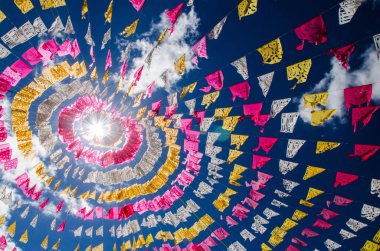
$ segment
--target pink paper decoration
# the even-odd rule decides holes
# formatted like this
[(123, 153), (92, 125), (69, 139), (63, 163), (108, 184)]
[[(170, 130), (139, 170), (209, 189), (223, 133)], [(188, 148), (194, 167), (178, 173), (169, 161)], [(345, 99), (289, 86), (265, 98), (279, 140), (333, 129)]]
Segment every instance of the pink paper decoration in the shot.
[(182, 3), (178, 5), (178, 6), (171, 10), (165, 11), (165, 13), (167, 17), (170, 21), (172, 25), (171, 24), (170, 33), (171, 34), (173, 33), (175, 24), (177, 20), (181, 13), (184, 3)]
[(248, 82), (249, 81), (245, 81), (231, 86), (229, 88), (232, 94), (232, 100), (235, 101), (236, 97), (242, 98), (245, 100), (247, 100), (249, 96), (250, 90), (250, 86)]
[(344, 89), (344, 93), (345, 105), (347, 109), (351, 109), (349, 108), (354, 105), (359, 106), (360, 106), (364, 103), (366, 103), (366, 106), (369, 106), (372, 94), (372, 84), (368, 84), (368, 85), (357, 86)]
[(297, 50), (302, 50), (304, 46), (305, 41), (309, 43), (311, 43), (317, 45), (321, 44), (327, 41), (327, 34), (324, 21), (322, 17), (323, 16), (318, 16), (296, 28), (294, 30), (298, 38), (302, 41), (301, 44), (296, 47)]
[(278, 138), (266, 137), (259, 137), (259, 139), (258, 146), (252, 151), (257, 152), (260, 148), (265, 151), (266, 155), (272, 149), (274, 145), (278, 140)]

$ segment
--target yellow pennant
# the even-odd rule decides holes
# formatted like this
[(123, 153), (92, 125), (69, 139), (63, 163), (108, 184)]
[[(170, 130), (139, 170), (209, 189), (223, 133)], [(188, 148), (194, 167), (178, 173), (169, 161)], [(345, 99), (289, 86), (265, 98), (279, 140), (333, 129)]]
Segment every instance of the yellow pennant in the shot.
[(324, 191), (310, 187), (308, 191), (308, 193), (306, 197), (306, 201), (307, 201), (316, 197), (324, 193)]
[(243, 17), (254, 14), (257, 10), (257, 6), (258, 2), (257, 0), (243, 0), (239, 3), (238, 8), (239, 19), (240, 21)]
[(84, 0), (82, 7), (81, 13), (82, 17), (82, 19), (85, 19), (85, 14), (88, 12), (89, 8), (88, 10), (88, 5), (87, 0)]
[(60, 239), (59, 238), (55, 244), (54, 244), (52, 248), (53, 250), (57, 250), (59, 247), (60, 243)]
[(314, 205), (314, 204), (308, 201), (304, 200), (301, 199), (299, 203), (300, 204), (307, 207), (313, 207)]
[(123, 30), (122, 35), (125, 35), (123, 36), (128, 37), (132, 35), (136, 32), (137, 26), (139, 22), (139, 19), (136, 19), (132, 24), (128, 26)]
[(0, 228), (3, 224), (5, 219), (5, 214), (1, 215), (0, 216)]
[(281, 236), (274, 234), (272, 234), (268, 241), (269, 244), (274, 247), (278, 246), (282, 241), (283, 243), (283, 238)]
[(74, 198), (77, 192), (78, 188), (78, 186), (77, 186), (71, 191), (70, 196)]
[(46, 235), (45, 239), (42, 241), (41, 246), (42, 248), (46, 250), (48, 246), (48, 235)]
[(111, 23), (113, 12), (113, 0), (111, 0), (106, 12), (105, 11), (104, 17), (105, 15), (105, 24), (106, 22)]
[(60, 179), (59, 181), (57, 181), (53, 189), (55, 191), (58, 189), (61, 183)]
[(107, 82), (109, 77), (109, 70), (107, 70), (104, 75), (102, 79), (103, 86), (104, 84), (105, 86)]
[(245, 142), (248, 138), (248, 135), (231, 134), (231, 146), (235, 145), (236, 146), (236, 150), (239, 150), (240, 148)]
[(287, 231), (293, 228), (298, 225), (298, 223), (288, 218), (286, 218), (283, 223), (281, 227), (283, 230)]
[(52, 176), (48, 178), (45, 182), (47, 186), (51, 186), (50, 185), (54, 179), (55, 177), (56, 176)]
[(100, 244), (92, 249), (92, 251), (103, 251), (104, 250), (103, 243)]
[(380, 243), (380, 228), (375, 235), (372, 240), (377, 243)]
[(228, 116), (232, 109), (232, 107), (226, 107), (224, 108), (219, 108), (215, 109), (215, 111), (213, 117), (215, 119), (222, 120), (228, 117)]
[(0, 23), (4, 20), (6, 19), (6, 15), (0, 10)]
[(89, 245), (86, 249), (86, 251), (92, 251), (93, 249), (92, 250), (92, 245)]
[(305, 173), (303, 177), (303, 180), (306, 180), (319, 174), (325, 171), (325, 169), (323, 168), (312, 166), (307, 166)]
[(140, 108), (137, 113), (136, 118), (137, 121), (140, 121), (144, 116), (146, 112), (147, 108), (146, 106), (141, 108)]
[(70, 193), (71, 189), (71, 185), (70, 185), (64, 189), (61, 193), (62, 195), (66, 195)]
[(318, 104), (324, 106), (326, 106), (327, 101), (328, 97), (328, 92), (322, 92), (320, 93), (310, 94), (306, 94), (303, 96), (305, 105), (304, 104), (304, 108), (310, 108), (315, 109)]
[(24, 244), (28, 243), (28, 232), (26, 229), (25, 231), (22, 235), (19, 240), (19, 242), (26, 243)]
[(81, 244), (78, 244), (75, 249), (74, 251), (79, 251), (80, 245)]
[(205, 105), (205, 109), (208, 109), (211, 104), (215, 102), (218, 98), (220, 93), (219, 91), (216, 91), (211, 93), (205, 94), (204, 94), (201, 105)]
[(184, 75), (185, 71), (185, 64), (186, 56), (184, 53), (180, 58), (176, 60), (174, 64), (174, 68), (177, 74), (180, 75)]
[(236, 126), (239, 121), (240, 116), (230, 116), (232, 117), (228, 117), (224, 119), (223, 118), (223, 123), (222, 127), (224, 130), (233, 131), (234, 131)]
[(261, 251), (270, 251), (273, 249), (266, 244), (267, 243), (262, 243), (261, 246)]
[(14, 2), (16, 5), (20, 10), (23, 14), (26, 14), (27, 13), (34, 8), (34, 7), (33, 3), (29, 0), (14, 0)]
[(141, 103), (142, 98), (144, 94), (145, 93), (141, 93), (135, 97), (133, 107), (138, 107)]
[(279, 38), (276, 39), (264, 45), (257, 49), (258, 52), (262, 55), (264, 64), (273, 64), (281, 62), (283, 54), (283, 52), (281, 42)]
[(40, 0), (40, 2), (42, 10), (50, 9), (51, 8), (55, 8), (59, 7), (66, 6), (66, 0)]
[(291, 65), (286, 68), (287, 73), (287, 77), (289, 81), (295, 79), (297, 80), (296, 84), (290, 89), (295, 89), (297, 85), (297, 84), (304, 83), (307, 81), (308, 75), (311, 68), (312, 63), (311, 59), (307, 59), (307, 60)]
[(334, 109), (332, 110), (324, 110), (312, 111), (311, 114), (311, 125), (314, 126), (319, 126), (323, 124), (324, 122), (328, 120), (335, 114), (336, 110)]
[(321, 141), (317, 141), (316, 148), (316, 154), (320, 154), (330, 150), (332, 150), (340, 146), (342, 144), (338, 142), (331, 142)]
[(17, 225), (15, 220), (7, 229), (7, 231), (9, 235), (9, 236), (13, 238), (15, 236), (16, 226)]
[(164, 29), (164, 30), (160, 35), (157, 42), (157, 46), (159, 46), (165, 38), (167, 33), (168, 29)]
[(360, 250), (367, 251), (376, 251), (380, 250), (380, 245), (376, 243), (372, 242), (368, 240), (367, 240), (363, 246)]
[(96, 65), (90, 75), (91, 80), (94, 81), (98, 78), (98, 75)]
[(180, 100), (182, 100), (184, 96), (188, 93), (193, 93), (194, 90), (197, 84), (197, 82), (195, 82), (187, 86), (183, 87), (183, 88), (180, 95)]
[(292, 216), (292, 220), (298, 221), (301, 220), (307, 216), (308, 214), (300, 210), (296, 209), (293, 214)]
[(152, 242), (153, 244), (154, 240), (152, 234), (150, 233), (146, 238), (145, 243), (146, 241), (145, 247), (148, 247)]
[(229, 151), (228, 160), (227, 158), (227, 163), (230, 164), (236, 159), (244, 153), (241, 151), (230, 149)]
[[(113, 246), (113, 251), (117, 251), (117, 246), (115, 242)], [(122, 247), (121, 250), (123, 250)]]

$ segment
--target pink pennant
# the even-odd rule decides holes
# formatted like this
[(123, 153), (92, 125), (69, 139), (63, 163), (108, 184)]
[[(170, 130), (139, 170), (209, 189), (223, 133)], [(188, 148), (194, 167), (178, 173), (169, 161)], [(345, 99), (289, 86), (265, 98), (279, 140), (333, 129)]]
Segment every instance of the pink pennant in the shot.
[(143, 68), (144, 70), (144, 65), (142, 66), (134, 73), (134, 77), (136, 81), (136, 85), (137, 83), (140, 79), (142, 74)]
[(268, 161), (272, 159), (269, 157), (257, 155), (254, 154), (253, 156), (252, 169), (256, 169), (257, 168), (261, 169), (265, 164), (267, 164)]
[(119, 220), (126, 219), (130, 218), (135, 212), (132, 204), (128, 204), (124, 206), (120, 209), (118, 218)]
[(202, 243), (210, 247), (212, 247), (217, 246), (217, 242), (210, 236), (208, 236), (208, 237), (203, 240), (205, 241), (202, 241)]
[(176, 112), (178, 108), (178, 105), (176, 104), (171, 106), (166, 106), (165, 111), (165, 115), (166, 117), (171, 118)]
[(6, 67), (6, 68), (1, 75), (0, 79), (1, 78), (3, 80), (0, 80), (1, 82), (5, 82), (5, 84), (9, 84), (8, 83), (13, 86), (15, 86), (20, 82), (22, 78), (21, 79), (21, 74), (15, 71), (9, 67)]
[(151, 109), (152, 114), (159, 116), (157, 115), (159, 115), (159, 111), (161, 106), (162, 100), (158, 100), (160, 101), (157, 101), (151, 104), (152, 108), (152, 111)]
[(253, 190), (258, 191), (261, 189), (266, 187), (266, 185), (262, 183), (257, 181), (251, 180), (251, 181), (249, 184), (246, 180), (245, 185), (247, 187), (251, 187)]
[(192, 120), (191, 118), (187, 119), (182, 119), (181, 117), (180, 122), (180, 128), (182, 132), (185, 132), (185, 130), (189, 130), (191, 128)]
[(264, 131), (264, 127), (266, 124), (270, 119), (270, 115), (268, 114), (260, 114), (256, 120), (254, 122), (255, 126), (259, 126), (260, 128), (260, 132), (263, 133)]
[(328, 229), (332, 227), (333, 225), (321, 219), (317, 219), (312, 226), (317, 228), (324, 229)]
[(120, 75), (121, 80), (125, 80), (124, 79), (126, 73), (127, 67), (127, 60), (124, 60), (123, 64), (121, 68)]
[(111, 66), (112, 68), (112, 58), (111, 51), (109, 48), (107, 55), (105, 69), (106, 72)]
[(248, 205), (255, 210), (259, 205), (260, 204), (250, 198), (246, 197), (241, 203), (243, 204), (247, 204)]
[(354, 151), (354, 153), (353, 154), (349, 154), (348, 157), (360, 157), (362, 161), (364, 161), (368, 159), (376, 153), (380, 148), (380, 146), (371, 145), (367, 145), (355, 144)]
[(296, 237), (295, 237), (291, 239), (291, 242), (302, 246), (303, 247), (307, 247), (307, 243)]
[(59, 47), (59, 50), (57, 52), (58, 56), (61, 57), (68, 55), (70, 55), (72, 52), (72, 45), (70, 39), (66, 39)]
[(334, 182), (334, 187), (343, 186), (345, 186), (353, 182), (359, 178), (359, 176), (357, 175), (341, 172), (337, 172), (336, 175), (335, 184)]
[(59, 226), (57, 229), (57, 232), (62, 232), (66, 229), (65, 228), (66, 221), (63, 221)]
[(347, 45), (338, 49), (332, 49), (327, 53), (330, 54), (334, 54), (336, 58), (345, 69), (347, 70), (349, 65), (349, 58), (355, 48), (355, 44), (351, 44)]
[(4, 164), (4, 170), (7, 171), (12, 169), (16, 169), (18, 164), (18, 160), (19, 159), (16, 158), (12, 159), (8, 161), (7, 160)]
[(84, 208), (79, 209), (75, 215), (78, 217), (83, 218), (85, 217), (86, 211), (86, 207), (82, 207)]
[(193, 45), (192, 49), (196, 56), (201, 58), (205, 58), (208, 59), (206, 43), (206, 36), (203, 36), (197, 43)]
[(104, 219), (110, 219), (108, 220), (118, 219), (118, 207), (113, 207), (111, 208), (110, 208), (106, 216), (104, 216)]
[(370, 106), (372, 107), (367, 107), (353, 108), (352, 111), (352, 124), (354, 128), (354, 132), (356, 132), (357, 128), (359, 122), (363, 124), (363, 128), (364, 127), (370, 122), (373, 115), (379, 108), (380, 106)]
[(250, 86), (248, 82), (249, 81), (245, 81), (231, 86), (229, 88), (232, 94), (232, 100), (235, 101), (236, 97), (242, 98), (245, 100), (247, 100), (249, 96), (250, 90)]
[(27, 50), (27, 51), (22, 54), (23, 59), (28, 62), (31, 66), (33, 66), (42, 61), (42, 55), (37, 51), (35, 47), (31, 47), (31, 48)]
[(12, 149), (10, 149), (10, 147), (9, 143), (4, 144), (0, 145), (0, 163), (3, 163), (10, 160), (12, 153)]
[(205, 78), (209, 86), (199, 90), (202, 90), (200, 91), (209, 92), (211, 89), (212, 86), (215, 90), (221, 90), (223, 87), (224, 78), (223, 74), (221, 70), (218, 70), (211, 74), (210, 74), (207, 76)]
[(43, 191), (41, 190), (39, 191), (34, 193), (31, 197), (33, 201), (38, 201), (40, 197), (41, 196)]
[(220, 241), (225, 239), (229, 236), (231, 235), (222, 227), (221, 227), (217, 229), (212, 232), (211, 236), (215, 238)]
[(333, 203), (339, 206), (345, 206), (349, 205), (352, 201), (353, 200), (340, 196), (336, 195), (333, 200)]
[(227, 224), (230, 229), (232, 227), (238, 225), (238, 222), (237, 222), (232, 218), (229, 216), (227, 216), (226, 219)]
[(0, 238), (0, 250), (5, 250), (6, 246), (7, 248), (7, 243), (6, 239), (4, 235), (3, 234)]
[(90, 70), (92, 68), (95, 62), (94, 47), (95, 46), (91, 46), (90, 49), (90, 54), (92, 61), (90, 65), (89, 66)]
[(319, 236), (319, 233), (316, 232), (308, 228), (305, 228), (301, 233), (302, 237), (303, 236), (309, 237), (307, 238)]
[(181, 13), (184, 3), (182, 3), (178, 5), (178, 6), (171, 10), (165, 11), (165, 13), (167, 17), (170, 21), (172, 25), (171, 24), (170, 33), (171, 34), (173, 33), (175, 24), (177, 20)]
[(132, 4), (133, 6), (136, 10), (137, 11), (139, 12), (143, 7), (145, 3), (145, 0), (129, 0)]
[(70, 54), (74, 60), (75, 59), (77, 58), (77, 57), (80, 53), (81, 52), (77, 39), (73, 39), (75, 40), (73, 41), (71, 50)]
[[(41, 49), (44, 51), (50, 52), (49, 60), (52, 60), (55, 54), (59, 51), (59, 47), (55, 41), (56, 40), (52, 39), (47, 41), (43, 44), (42, 43)], [(41, 51), (40, 52), (42, 55)]]
[(265, 197), (265, 195), (259, 192), (252, 189), (251, 190), (249, 195), (253, 201), (258, 202)]
[(325, 24), (323, 19), (321, 15), (320, 15), (307, 22), (300, 26), (294, 29), (295, 32), (298, 38), (302, 41), (301, 44), (296, 47), (297, 50), (302, 50), (304, 46), (305, 41), (309, 43), (311, 43), (317, 45), (321, 44), (327, 41), (327, 34)]
[(96, 210), (92, 209), (87, 213), (86, 214), (84, 217), (84, 220), (93, 220), (94, 218), (94, 211)]
[(345, 105), (348, 110), (352, 105), (361, 106), (365, 102), (367, 107), (368, 105), (369, 107), (372, 94), (372, 84), (368, 84), (368, 85), (357, 86), (344, 89), (344, 93)]
[(191, 59), (191, 61), (194, 65), (198, 66), (199, 63), (198, 58), (199, 57), (195, 56)]
[(244, 116), (246, 116), (250, 118), (251, 120), (256, 121), (258, 120), (263, 104), (264, 103), (256, 103), (252, 104), (244, 104), (243, 106), (243, 110)]
[(187, 139), (191, 141), (199, 142), (199, 139), (198, 139), (200, 135), (200, 132), (198, 131), (191, 130), (187, 130), (185, 131), (186, 137)]
[(39, 209), (41, 211), (45, 208), (49, 201), (49, 199), (48, 197), (45, 201), (40, 204)]
[(57, 213), (60, 212), (64, 204), (64, 203), (63, 199), (56, 207), (56, 211)]
[(265, 151), (266, 155), (272, 149), (274, 145), (278, 140), (278, 138), (266, 137), (259, 137), (259, 139), (258, 146), (252, 151), (256, 152), (261, 149)]
[(103, 214), (104, 210), (103, 207), (97, 206), (95, 209), (96, 216), (98, 219), (102, 219), (103, 218)]
[(325, 220), (329, 220), (333, 218), (334, 218), (340, 214), (338, 213), (337, 213), (328, 209), (324, 208), (323, 208), (321, 212), (322, 213), (317, 214), (317, 216), (322, 216)]
[(10, 67), (11, 69), (19, 74), (21, 78), (24, 78), (32, 72), (33, 68), (32, 68), (23, 61), (21, 60), (17, 60), (17, 61), (13, 63)]
[(266, 184), (269, 180), (273, 178), (273, 176), (269, 174), (264, 173), (259, 171), (257, 171), (257, 174), (258, 182), (262, 184)]
[(196, 142), (188, 140), (185, 139), (184, 142), (184, 152), (189, 151), (198, 152), (199, 148), (199, 142)]
[(151, 98), (153, 91), (153, 90), (155, 86), (155, 81), (153, 81), (147, 88), (144, 95), (143, 99), (144, 99), (148, 98), (146, 97)]
[(203, 123), (206, 111), (194, 111), (194, 115), (193, 115), (197, 122), (196, 125), (202, 125)]

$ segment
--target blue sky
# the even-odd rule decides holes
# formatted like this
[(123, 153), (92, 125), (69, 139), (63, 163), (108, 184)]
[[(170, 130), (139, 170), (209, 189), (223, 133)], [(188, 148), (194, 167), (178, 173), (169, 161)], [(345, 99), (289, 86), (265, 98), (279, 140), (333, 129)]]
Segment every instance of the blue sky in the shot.
[[(159, 223), (159, 227), (151, 228), (142, 227), (142, 232), (120, 239), (110, 237), (108, 228), (129, 222), (102, 220), (84, 221), (66, 213), (55, 214), (54, 208), (62, 199), (72, 202), (75, 210), (85, 206), (94, 207), (98, 205), (96, 201), (69, 200), (58, 195), (47, 188), (38, 204), (26, 198), (11, 180), (25, 170), (33, 174), (33, 165), (42, 161), (52, 175), (62, 182), (60, 189), (78, 186), (78, 195), (89, 189), (109, 190), (146, 182), (153, 178), (166, 157), (169, 148), (164, 148), (161, 156), (151, 172), (142, 178), (111, 187), (90, 184), (71, 178), (72, 173), (65, 179), (62, 170), (57, 170), (39, 142), (35, 125), (37, 110), (40, 104), (54, 93), (57, 86), (49, 89), (33, 103), (29, 111), (29, 123), (34, 136), (33, 145), (38, 155), (31, 160), (26, 160), (18, 151), (15, 137), (11, 130), (10, 108), (14, 95), (31, 82), (42, 71), (42, 64), (37, 65), (29, 76), (9, 91), (3, 104), (9, 137), (7, 141), (14, 148), (13, 157), (19, 157), (18, 169), (6, 172), (0, 168), (1, 184), (15, 190), (14, 203), (21, 198), (24, 204), (19, 208), (12, 210), (2, 203), (0, 213), (7, 214), (6, 225), (18, 221), (15, 239), (6, 236), (11, 248), (15, 245), (21, 250), (41, 250), (40, 245), (45, 236), (49, 235), (49, 249), (60, 237), (61, 243), (59, 250), (74, 250), (79, 242), (82, 250), (90, 244), (95, 246), (103, 242), (106, 250), (110, 250), (115, 242), (119, 248), (123, 241), (131, 240), (141, 234), (145, 237), (151, 232), (154, 236), (159, 230), (175, 232), (179, 227), (190, 228), (198, 218), (207, 213), (216, 220), (207, 230), (200, 233), (192, 242), (199, 243), (209, 236), (212, 231), (222, 226), (232, 235), (212, 250), (225, 250), (231, 243), (238, 241), (249, 250), (260, 250), (261, 243), (267, 243), (272, 229), (279, 225), (297, 209), (303, 210), (310, 215), (288, 232), (283, 242), (272, 250), (286, 250), (294, 236), (300, 238), (308, 244), (306, 248), (293, 244), (302, 250), (326, 250), (324, 242), (328, 238), (342, 245), (341, 250), (359, 250), (367, 240), (371, 240), (378, 230), (379, 218), (372, 222), (359, 215), (364, 203), (380, 208), (379, 198), (371, 193), (371, 179), (380, 179), (380, 172), (377, 167), (380, 160), (379, 152), (365, 162), (347, 157), (354, 150), (354, 144), (379, 145), (380, 112), (375, 113), (368, 125), (354, 134), (350, 117), (345, 110), (343, 102), (343, 88), (373, 83), (372, 105), (380, 105), (380, 65), (372, 39), (373, 35), (380, 33), (380, 3), (376, 0), (369, 0), (361, 5), (349, 24), (339, 25), (338, 18), (339, 1), (331, 0), (294, 1), (258, 0), (258, 12), (239, 21), (237, 10), (238, 1), (195, 0), (193, 8), (185, 6), (172, 35), (167, 37), (160, 49), (155, 51), (150, 70), (145, 69), (135, 92), (141, 92), (155, 79), (157, 87), (151, 98), (143, 100), (138, 108), (128, 107), (125, 113), (134, 116), (139, 108), (147, 106), (149, 111), (152, 102), (162, 99), (161, 116), (167, 104), (166, 96), (197, 80), (196, 90), (179, 102), (178, 114), (184, 114), (184, 118), (191, 118), (183, 101), (197, 97), (196, 110), (204, 110), (201, 102), (203, 94), (198, 89), (207, 86), (205, 76), (219, 69), (223, 70), (225, 88), (243, 80), (230, 63), (243, 56), (247, 57), (250, 84), (251, 88), (249, 99), (245, 101), (239, 98), (233, 103), (228, 89), (222, 90), (218, 99), (206, 112), (206, 117), (212, 117), (216, 108), (233, 106), (230, 116), (242, 115), (241, 105), (263, 102), (262, 114), (268, 114), (272, 101), (289, 97), (293, 99), (282, 112), (301, 112), (293, 134), (280, 133), (281, 114), (268, 122), (263, 133), (247, 119), (238, 123), (234, 133), (249, 135), (248, 139), (241, 149), (245, 153), (231, 165), (222, 164), (219, 173), (224, 176), (214, 186), (214, 191), (203, 199), (197, 198), (193, 192), (201, 181), (206, 181), (209, 157), (203, 156), (201, 163), (201, 172), (186, 190), (181, 200), (176, 202), (170, 209), (153, 214), (163, 216), (169, 211), (175, 213), (188, 199), (192, 199), (202, 208), (176, 228)], [(9, 18), (0, 24), (1, 35), (5, 34), (14, 26), (18, 27), (26, 22), (40, 16), (48, 28), (59, 15), (65, 25), (69, 14), (77, 34), (69, 36), (62, 33), (55, 38), (59, 45), (65, 38), (78, 39), (81, 50), (78, 61), (84, 60), (88, 67), (91, 62), (90, 48), (83, 39), (91, 22), (99, 80), (91, 83), (105, 89), (101, 83), (108, 49), (110, 48), (113, 60), (108, 87), (112, 91), (118, 82), (121, 65), (120, 56), (127, 44), (132, 44), (132, 49), (128, 57), (128, 66), (125, 84), (130, 83), (134, 73), (141, 65), (147, 53), (152, 49), (162, 29), (170, 25), (163, 12), (182, 3), (176, 0), (166, 1), (147, 0), (142, 10), (138, 13), (128, 1), (114, 0), (112, 24), (104, 24), (104, 14), (110, 2), (88, 0), (89, 12), (85, 19), (81, 19), (82, 1), (67, 0), (67, 6), (42, 11), (38, 0), (32, 0), (35, 8), (23, 16), (11, 0), (4, 0), (0, 8)], [(266, 195), (255, 210), (251, 209), (246, 218), (230, 229), (220, 217), (231, 216), (231, 208), (249, 195), (250, 189), (244, 186), (238, 187), (227, 184), (234, 163), (248, 167), (239, 183), (257, 179), (256, 171), (251, 169), (253, 148), (257, 146), (258, 136), (278, 137), (279, 141), (267, 155), (273, 159), (260, 170), (274, 176), (260, 192)], [(314, 127), (309, 124), (309, 112), (303, 109), (302, 96), (306, 93), (315, 93), (328, 90), (330, 96), (326, 109), (337, 109), (336, 115), (322, 126)], [(296, 51), (295, 46), (300, 43), (293, 29), (321, 13), (325, 22), (328, 39), (326, 43), (318, 46), (306, 43), (303, 51)], [(217, 40), (207, 40), (208, 59), (200, 59), (198, 67), (191, 64), (191, 46), (227, 15), (227, 21)], [(341, 214), (328, 222), (334, 226), (325, 230), (311, 228), (327, 201), (331, 201), (335, 194), (349, 198), (354, 202), (347, 207), (331, 206), (331, 210)], [(278, 159), (285, 159), (286, 148), (288, 139), (302, 139), (306, 141), (296, 157), (288, 160), (300, 163), (299, 167), (284, 176), (278, 171)], [(312, 57), (312, 67), (307, 81), (291, 91), (294, 81), (287, 81), (286, 66), (299, 62)], [(272, 65), (262, 64), (262, 58), (256, 49), (280, 36), (284, 53), (282, 62)], [(12, 54), (1, 61), (0, 67), (2, 71), (20, 57), (22, 53), (32, 46), (36, 47), (52, 37), (47, 35), (35, 38), (12, 49)], [(332, 48), (338, 48), (354, 42), (356, 47), (350, 59), (350, 69), (346, 72), (332, 55), (325, 55)], [(254, 233), (251, 227), (255, 214), (261, 215), (267, 207), (281, 214), (271, 219), (264, 234)], [(214, 144), (224, 148), (217, 158), (227, 159), (230, 146), (229, 133), (221, 128), (223, 121), (217, 121), (210, 127), (209, 132), (222, 132), (221, 138)], [(69, 164), (85, 170), (84, 178), (91, 171), (105, 171), (98, 166), (86, 164), (83, 160), (74, 160), (73, 154), (66, 150), (66, 145), (58, 139), (54, 150), (61, 149), (71, 159)], [(347, 228), (346, 223), (351, 217), (368, 225), (365, 229), (359, 230), (356, 238), (343, 240), (338, 231)], [(237, 194), (231, 197), (230, 205), (222, 214), (211, 204), (227, 187), (237, 190)], [(170, 189), (170, 184), (186, 166), (182, 163), (169, 178), (169, 183), (154, 194), (117, 204), (101, 204), (106, 208), (132, 203), (143, 198), (150, 200)], [(358, 180), (344, 187), (333, 188), (337, 170), (361, 176)], [(315, 206), (309, 209), (297, 203), (306, 196), (309, 187), (325, 190), (324, 194), (312, 200)], [(256, 77), (273, 71), (275, 75), (267, 97), (263, 96)], [(315, 155), (315, 145), (318, 140), (341, 142), (341, 147), (320, 155)], [(282, 179), (288, 179), (301, 183), (287, 198), (280, 198), (273, 192), (277, 189), (283, 191)], [(181, 77), (172, 72), (172, 63), (184, 53), (187, 57), (185, 75)], [(148, 147), (144, 130), (142, 146), (131, 163), (109, 167), (107, 171), (137, 164)], [(326, 168), (325, 172), (306, 181), (302, 180), (307, 165)], [(59, 110), (75, 102), (76, 96), (63, 102), (61, 107), (52, 113), (50, 124), (56, 135)], [(73, 238), (73, 231), (83, 224), (83, 229), (94, 226), (94, 237)], [(136, 33), (127, 39), (118, 34), (138, 18), (140, 19)], [(50, 231), (50, 223), (56, 217), (58, 226), (63, 220), (67, 220), (65, 232)], [(170, 88), (165, 88), (159, 77), (165, 69), (170, 69)], [(321, 235), (313, 238), (302, 237), (300, 233), (305, 227), (313, 229)], [(103, 36), (110, 26), (112, 30), (111, 39), (104, 50), (100, 49)], [(242, 240), (240, 233), (245, 228), (257, 238), (251, 242)], [(45, 198), (50, 198), (51, 204), (41, 213), (37, 207)], [(29, 242), (25, 244), (17, 242), (26, 228), (29, 233)], [(120, 92), (113, 101), (113, 107), (119, 107), (124, 93)], [(204, 152), (207, 134), (201, 134), (200, 139), (200, 152)], [(277, 208), (270, 204), (273, 199), (277, 199), (289, 206)], [(141, 223), (150, 213), (132, 216), (129, 220), (137, 220)], [(30, 228), (29, 223), (38, 213), (39, 219), (36, 229)], [(104, 237), (95, 236), (95, 229), (104, 225)], [(26, 219), (21, 219), (20, 215), (29, 204), (31, 209)], [(176, 144), (183, 145), (185, 134), (180, 132)], [(148, 249), (162, 246), (162, 241), (156, 240)], [(165, 133), (158, 129), (161, 141), (165, 142)], [(42, 184), (35, 175), (31, 174), (35, 183)], [(56, 57), (52, 65), (59, 63), (63, 59)], [(0, 236), (6, 234), (4, 225), (0, 230)], [(200, 130), (194, 121), (191, 130)], [(180, 160), (184, 160), (186, 154), (181, 151)], [(179, 245), (184, 247), (190, 242), (186, 240)], [(133, 97), (128, 97), (126, 105), (133, 101)], [(63, 58), (73, 64), (70, 56)], [(69, 80), (58, 85), (70, 84)], [(80, 80), (89, 80), (88, 75)]]

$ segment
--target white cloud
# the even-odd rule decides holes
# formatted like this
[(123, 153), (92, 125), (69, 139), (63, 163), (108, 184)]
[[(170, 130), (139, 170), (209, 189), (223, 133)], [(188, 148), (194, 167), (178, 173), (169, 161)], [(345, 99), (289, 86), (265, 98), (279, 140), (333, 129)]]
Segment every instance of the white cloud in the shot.
[[(346, 71), (338, 62), (335, 57), (331, 59), (331, 69), (317, 85), (308, 93), (313, 93), (322, 92), (327, 90), (329, 94), (326, 109), (337, 109), (334, 117), (339, 118), (340, 123), (346, 123), (346, 109), (344, 103), (343, 89), (350, 87), (363, 85), (373, 83), (372, 100), (376, 101), (376, 102), (380, 100), (380, 61), (374, 48), (370, 47), (359, 57), (363, 62), (362, 66), (358, 69), (353, 71)], [(302, 97), (300, 100), (296, 100), (299, 104), (299, 108), (300, 116), (305, 123), (309, 123), (311, 118), (310, 111), (309, 109), (304, 109), (304, 102)]]
[[(124, 89), (133, 79), (133, 75), (138, 68), (145, 64), (144, 70), (140, 81), (134, 91), (138, 93), (145, 91), (147, 87), (154, 81), (156, 81), (156, 87), (164, 87), (164, 84), (160, 77), (160, 76), (165, 70), (169, 70), (168, 78), (172, 88), (181, 77), (176, 74), (174, 70), (174, 63), (178, 58), (184, 54), (186, 54), (186, 72), (196, 68), (190, 61), (193, 54), (191, 47), (197, 41), (193, 39), (199, 39), (197, 30), (200, 21), (193, 7), (189, 13), (182, 13), (178, 19), (173, 33), (168, 32), (164, 41), (160, 46), (153, 54), (150, 70), (144, 62), (146, 56), (156, 44), (156, 41), (163, 30), (171, 26), (170, 22), (163, 12), (160, 16), (160, 22), (152, 24), (150, 30), (142, 35), (144, 38), (137, 40), (133, 45), (131, 54), (139, 56), (133, 58), (132, 61), (128, 67), (126, 80), (124, 83)], [(122, 52), (126, 44), (125, 40), (117, 40), (120, 52)], [(152, 36), (156, 39), (151, 40)]]

